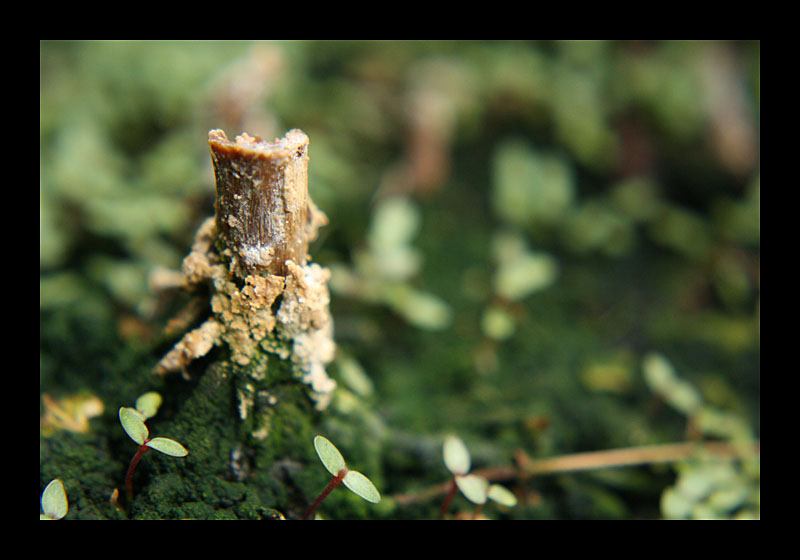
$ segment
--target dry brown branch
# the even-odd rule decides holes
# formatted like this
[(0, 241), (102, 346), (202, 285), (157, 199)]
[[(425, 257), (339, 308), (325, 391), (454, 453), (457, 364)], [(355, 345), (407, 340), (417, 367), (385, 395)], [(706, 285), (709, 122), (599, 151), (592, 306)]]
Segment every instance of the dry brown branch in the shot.
[[(493, 483), (544, 475), (607, 468), (616, 468), (647, 464), (675, 462), (706, 454), (722, 458), (752, 458), (760, 456), (760, 440), (751, 443), (738, 444), (723, 442), (688, 442), (637, 447), (570, 454), (542, 459), (533, 459), (521, 451), (516, 454), (516, 465), (503, 465), (472, 471), (475, 475), (483, 476)], [(446, 493), (450, 487), (450, 480), (412, 494), (394, 495), (393, 499), (400, 505), (408, 505), (425, 501)]]

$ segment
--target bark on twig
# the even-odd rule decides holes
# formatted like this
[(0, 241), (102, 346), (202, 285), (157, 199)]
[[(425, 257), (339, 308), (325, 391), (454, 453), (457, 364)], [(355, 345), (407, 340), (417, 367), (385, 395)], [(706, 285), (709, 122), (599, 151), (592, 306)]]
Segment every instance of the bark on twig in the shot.
[(243, 278), (251, 274), (270, 274), (283, 276), (287, 274), (286, 261), (290, 260), (301, 266), (305, 265), (308, 243), (316, 237), (317, 229), (328, 220), (313, 204), (308, 196), (307, 177), (309, 140), (305, 133), (297, 129), (289, 131), (283, 138), (270, 142), (244, 134), (237, 136), (235, 142), (230, 141), (222, 129), (209, 131), (209, 144), (215, 172), (217, 193), (216, 212), (217, 226), (227, 248), (231, 250), (235, 272)]

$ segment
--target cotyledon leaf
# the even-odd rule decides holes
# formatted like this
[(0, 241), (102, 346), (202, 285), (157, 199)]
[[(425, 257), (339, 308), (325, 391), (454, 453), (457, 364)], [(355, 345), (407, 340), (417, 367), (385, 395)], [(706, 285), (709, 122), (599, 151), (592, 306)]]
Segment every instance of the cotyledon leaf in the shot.
[(67, 496), (62, 481), (56, 478), (48, 484), (43, 493), (41, 501), (43, 511), (45, 515), (40, 517), (40, 519), (46, 519), (55, 520), (63, 518), (67, 514), (68, 508)]
[(484, 504), (487, 499), (489, 484), (485, 478), (471, 474), (463, 476), (456, 476), (455, 481), (459, 489), (467, 499), (476, 504)]
[(374, 503), (379, 503), (381, 498), (378, 491), (370, 480), (364, 475), (358, 471), (348, 470), (342, 480), (345, 486), (353, 492), (365, 500)]
[(161, 404), (163, 399), (159, 393), (154, 391), (153, 391), (142, 394), (138, 397), (135, 404), (135, 409), (143, 416), (145, 420), (154, 416)]
[(149, 432), (142, 418), (141, 413), (133, 409), (125, 407), (121, 407), (119, 411), (119, 416), (122, 427), (132, 440), (139, 445), (143, 445), (148, 438)]
[(188, 450), (181, 444), (171, 439), (162, 437), (157, 437), (147, 442), (147, 446), (167, 455), (175, 457), (184, 457), (188, 455)]
[(492, 484), (489, 488), (487, 494), (488, 498), (504, 506), (513, 507), (517, 504), (517, 498), (513, 493), (503, 486), (496, 484)]
[(443, 456), (446, 467), (455, 475), (464, 475), (468, 473), (471, 467), (471, 460), (470, 455), (465, 445), (461, 439), (453, 435), (448, 435), (444, 441), (443, 450)]
[(335, 446), (328, 440), (324, 437), (319, 435), (314, 438), (314, 443), (315, 449), (321, 461), (325, 467), (333, 476), (337, 476), (342, 469), (346, 467), (345, 462), (341, 454)]

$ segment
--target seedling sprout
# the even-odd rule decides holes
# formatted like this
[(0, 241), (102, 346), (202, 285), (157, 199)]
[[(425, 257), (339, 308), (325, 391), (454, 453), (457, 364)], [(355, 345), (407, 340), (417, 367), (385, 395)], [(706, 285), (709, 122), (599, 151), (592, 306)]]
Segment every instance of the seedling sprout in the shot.
[(183, 445), (172, 439), (161, 437), (150, 438), (148, 429), (144, 421), (155, 414), (161, 402), (161, 397), (156, 393), (146, 393), (137, 399), (136, 408), (123, 407), (119, 408), (119, 416), (122, 427), (132, 440), (139, 445), (137, 452), (131, 460), (126, 477), (126, 489), (129, 500), (133, 498), (132, 480), (136, 467), (141, 459), (151, 448), (160, 452), (173, 457), (184, 457), (188, 455), (188, 451)]
[(440, 517), (444, 516), (454, 496), (458, 490), (471, 502), (478, 505), (477, 515), (488, 499), (508, 507), (513, 507), (517, 502), (515, 495), (501, 485), (495, 484), (490, 484), (486, 478), (473, 474), (468, 474), (471, 467), (471, 457), (465, 445), (461, 439), (453, 435), (448, 435), (445, 439), (443, 446), (443, 457), (446, 467), (453, 475), (451, 482), (451, 487), (442, 504), (440, 511)]
[(59, 520), (66, 516), (68, 509), (68, 503), (67, 496), (62, 481), (56, 478), (49, 483), (42, 494), (41, 503), (42, 509), (44, 513), (40, 513), (40, 520)]
[(326, 438), (318, 435), (314, 439), (315, 449), (323, 465), (332, 476), (331, 481), (319, 496), (309, 507), (304, 514), (303, 519), (309, 519), (315, 510), (334, 488), (343, 483), (351, 491), (366, 501), (373, 503), (380, 502), (381, 497), (374, 485), (366, 476), (359, 472), (347, 468), (344, 459), (338, 449)]

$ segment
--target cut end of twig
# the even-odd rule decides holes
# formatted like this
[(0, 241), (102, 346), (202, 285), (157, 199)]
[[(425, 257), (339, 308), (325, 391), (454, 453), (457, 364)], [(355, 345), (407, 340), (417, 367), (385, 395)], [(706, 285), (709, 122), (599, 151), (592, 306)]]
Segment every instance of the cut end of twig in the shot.
[(271, 142), (243, 133), (230, 142), (223, 130), (209, 131), (209, 144), (215, 172), (217, 196), (216, 205), (216, 217), (218, 228), (231, 255), (234, 271), (241, 276), (266, 273), (283, 276), (287, 274), (286, 261), (290, 260), (301, 266), (306, 263), (308, 243), (316, 237), (318, 228), (328, 222), (326, 216), (313, 204), (308, 195), (307, 175), (309, 136), (297, 129), (291, 130), (282, 138)]

